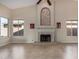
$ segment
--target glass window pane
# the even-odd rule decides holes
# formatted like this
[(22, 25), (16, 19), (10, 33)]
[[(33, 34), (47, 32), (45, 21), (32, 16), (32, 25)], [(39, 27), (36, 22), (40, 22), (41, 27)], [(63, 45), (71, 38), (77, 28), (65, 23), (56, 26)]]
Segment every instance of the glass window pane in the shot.
[(24, 34), (24, 20), (14, 20), (13, 23), (13, 35), (16, 36), (23, 36)]
[(67, 28), (67, 36), (71, 36), (71, 28)]
[(72, 23), (78, 23), (78, 21), (73, 20)]
[(77, 36), (77, 32), (78, 26), (78, 21), (72, 21), (72, 36)]
[(18, 29), (19, 25), (18, 24), (18, 20), (13, 20), (13, 36), (19, 36), (18, 30), (19, 31)]
[(72, 28), (78, 28), (78, 26), (76, 25), (72, 25)]
[(78, 21), (72, 21), (72, 25), (78, 25)]
[(8, 36), (8, 19), (1, 17), (0, 22), (1, 20), (1, 25), (0, 23), (1, 27), (1, 32), (0, 36)]
[(71, 21), (67, 21), (65, 22), (71, 24)]
[(78, 32), (77, 34), (77, 28), (72, 28), (72, 36), (77, 36)]
[(66, 25), (67, 28), (72, 28), (72, 26), (70, 25)]
[(19, 20), (19, 26), (20, 24), (19, 31), (19, 36), (23, 36), (24, 34), (24, 20)]

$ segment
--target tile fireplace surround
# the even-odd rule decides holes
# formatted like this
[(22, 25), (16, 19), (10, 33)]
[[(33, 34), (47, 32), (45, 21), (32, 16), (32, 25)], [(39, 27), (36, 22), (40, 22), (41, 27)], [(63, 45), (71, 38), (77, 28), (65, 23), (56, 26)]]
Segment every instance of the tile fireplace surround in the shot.
[(51, 36), (51, 42), (54, 42), (55, 34), (55, 28), (51, 27), (38, 27), (36, 28), (37, 32), (36, 34), (37, 36), (36, 35), (37, 39), (36, 42), (40, 42), (40, 35), (43, 34), (47, 35), (50, 34)]

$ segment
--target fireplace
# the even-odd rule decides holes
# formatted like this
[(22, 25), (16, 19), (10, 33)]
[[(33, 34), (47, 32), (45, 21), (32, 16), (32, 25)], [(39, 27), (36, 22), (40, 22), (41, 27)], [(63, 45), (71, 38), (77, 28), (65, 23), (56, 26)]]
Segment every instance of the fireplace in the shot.
[(40, 42), (51, 42), (51, 35), (49, 34), (41, 34), (40, 37)]

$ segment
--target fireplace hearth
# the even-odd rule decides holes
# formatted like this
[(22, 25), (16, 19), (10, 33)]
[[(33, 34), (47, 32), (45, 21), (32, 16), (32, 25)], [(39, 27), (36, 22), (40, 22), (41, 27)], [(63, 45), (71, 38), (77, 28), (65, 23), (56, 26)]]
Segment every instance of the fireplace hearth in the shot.
[(49, 34), (41, 34), (40, 37), (40, 42), (51, 42), (51, 35)]

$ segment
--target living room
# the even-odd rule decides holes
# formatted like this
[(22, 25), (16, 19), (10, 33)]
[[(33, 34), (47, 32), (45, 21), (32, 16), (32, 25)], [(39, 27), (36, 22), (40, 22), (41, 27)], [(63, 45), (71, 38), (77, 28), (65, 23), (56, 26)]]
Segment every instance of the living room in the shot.
[[(28, 59), (33, 59), (33, 58), (35, 59), (36, 58), (36, 59), (46, 59), (46, 55), (44, 57), (42, 57), (42, 54), (46, 53), (44, 52), (44, 49), (47, 49), (46, 51), (48, 51), (48, 54), (47, 55), (49, 58), (47, 58), (47, 59), (51, 59), (54, 58), (54, 59), (77, 59), (77, 48), (78, 48), (78, 45), (77, 44), (78, 44), (78, 30), (77, 29), (78, 29), (78, 1), (77, 0), (18, 0), (16, 1), (16, 0), (14, 0), (12, 1), (12, 0), (2, 0), (0, 1), (0, 46), (1, 46), (1, 49), (0, 49), (1, 52), (2, 50), (5, 51), (5, 53), (2, 52), (3, 54), (5, 54), (5, 56), (3, 55), (3, 57), (1, 57), (2, 56), (2, 54), (0, 54), (0, 59), (12, 59), (12, 57), (10, 58), (10, 57), (8, 57), (6, 58), (6, 53), (7, 51), (5, 51), (5, 49), (9, 49), (8, 51), (10, 51), (10, 49), (12, 49), (14, 47), (14, 50), (12, 51), (13, 52), (13, 51), (16, 51), (16, 54), (15, 54), (16, 55), (16, 54), (18, 54), (17, 56), (17, 58), (13, 58), (13, 59), (24, 59), (24, 58), (20, 58), (20, 54), (18, 54), (18, 49), (20, 50), (21, 53), (21, 49), (23, 49), (24, 48), (25, 49), (25, 51), (28, 50), (28, 51), (32, 51), (31, 49), (33, 49), (33, 53), (35, 53), (35, 55), (31, 57), (30, 57), (31, 52), (29, 52), (30, 54), (28, 54), (29, 57), (28, 57)], [(71, 52), (73, 54), (69, 55), (69, 57), (68, 56), (66, 56), (67, 58), (64, 57), (64, 56), (61, 55), (68, 53), (68, 51)], [(56, 54), (54, 54), (55, 52), (53, 53), (53, 51), (58, 51), (58, 54), (56, 53)], [(39, 55), (38, 57), (34, 57), (35, 55)], [(39, 49), (43, 48), (42, 52)], [(62, 50), (68, 49), (64, 52)], [(52, 55), (51, 56), (49, 56), (51, 53), (50, 52), (52, 52)], [(8, 53), (11, 53), (11, 52), (8, 52)], [(23, 53), (25, 52), (22, 51)], [(26, 56), (25, 59), (27, 58)], [(3, 49), (2, 47), (4, 47)], [(54, 49), (52, 47), (54, 47)], [(48, 49), (49, 47), (50, 49)], [(52, 49), (54, 50), (52, 51)], [(61, 51), (60, 53), (59, 51)], [(44, 53), (42, 53), (43, 51)], [(75, 55), (73, 53), (75, 53)], [(16, 57), (13, 55), (13, 56)], [(66, 47), (68, 47), (66, 48)], [(58, 50), (57, 49), (58, 48)], [(37, 52), (36, 51), (37, 50)], [(74, 52), (74, 51), (76, 51)], [(73, 56), (73, 58), (72, 57)], [(56, 46), (56, 47), (55, 47)], [(12, 48), (11, 47), (12, 47)], [(25, 47), (25, 48), (24, 47)], [(33, 48), (34, 47), (34, 48)], [(51, 48), (50, 47), (51, 47)], [(70, 49), (70, 50), (69, 50)], [(49, 51), (50, 50), (50, 51)], [(68, 51), (67, 50), (68, 50)], [(70, 51), (71, 50), (71, 51)], [(28, 53), (28, 52), (27, 52)], [(38, 53), (37, 52), (38, 52)], [(37, 53), (37, 54), (36, 53)], [(70, 53), (69, 53), (70, 54)], [(41, 54), (41, 55), (40, 55)], [(67, 54), (68, 55), (68, 54)], [(33, 57), (33, 58), (32, 57)], [(40, 57), (40, 58), (39, 58)], [(70, 57), (70, 58), (69, 58)]]

